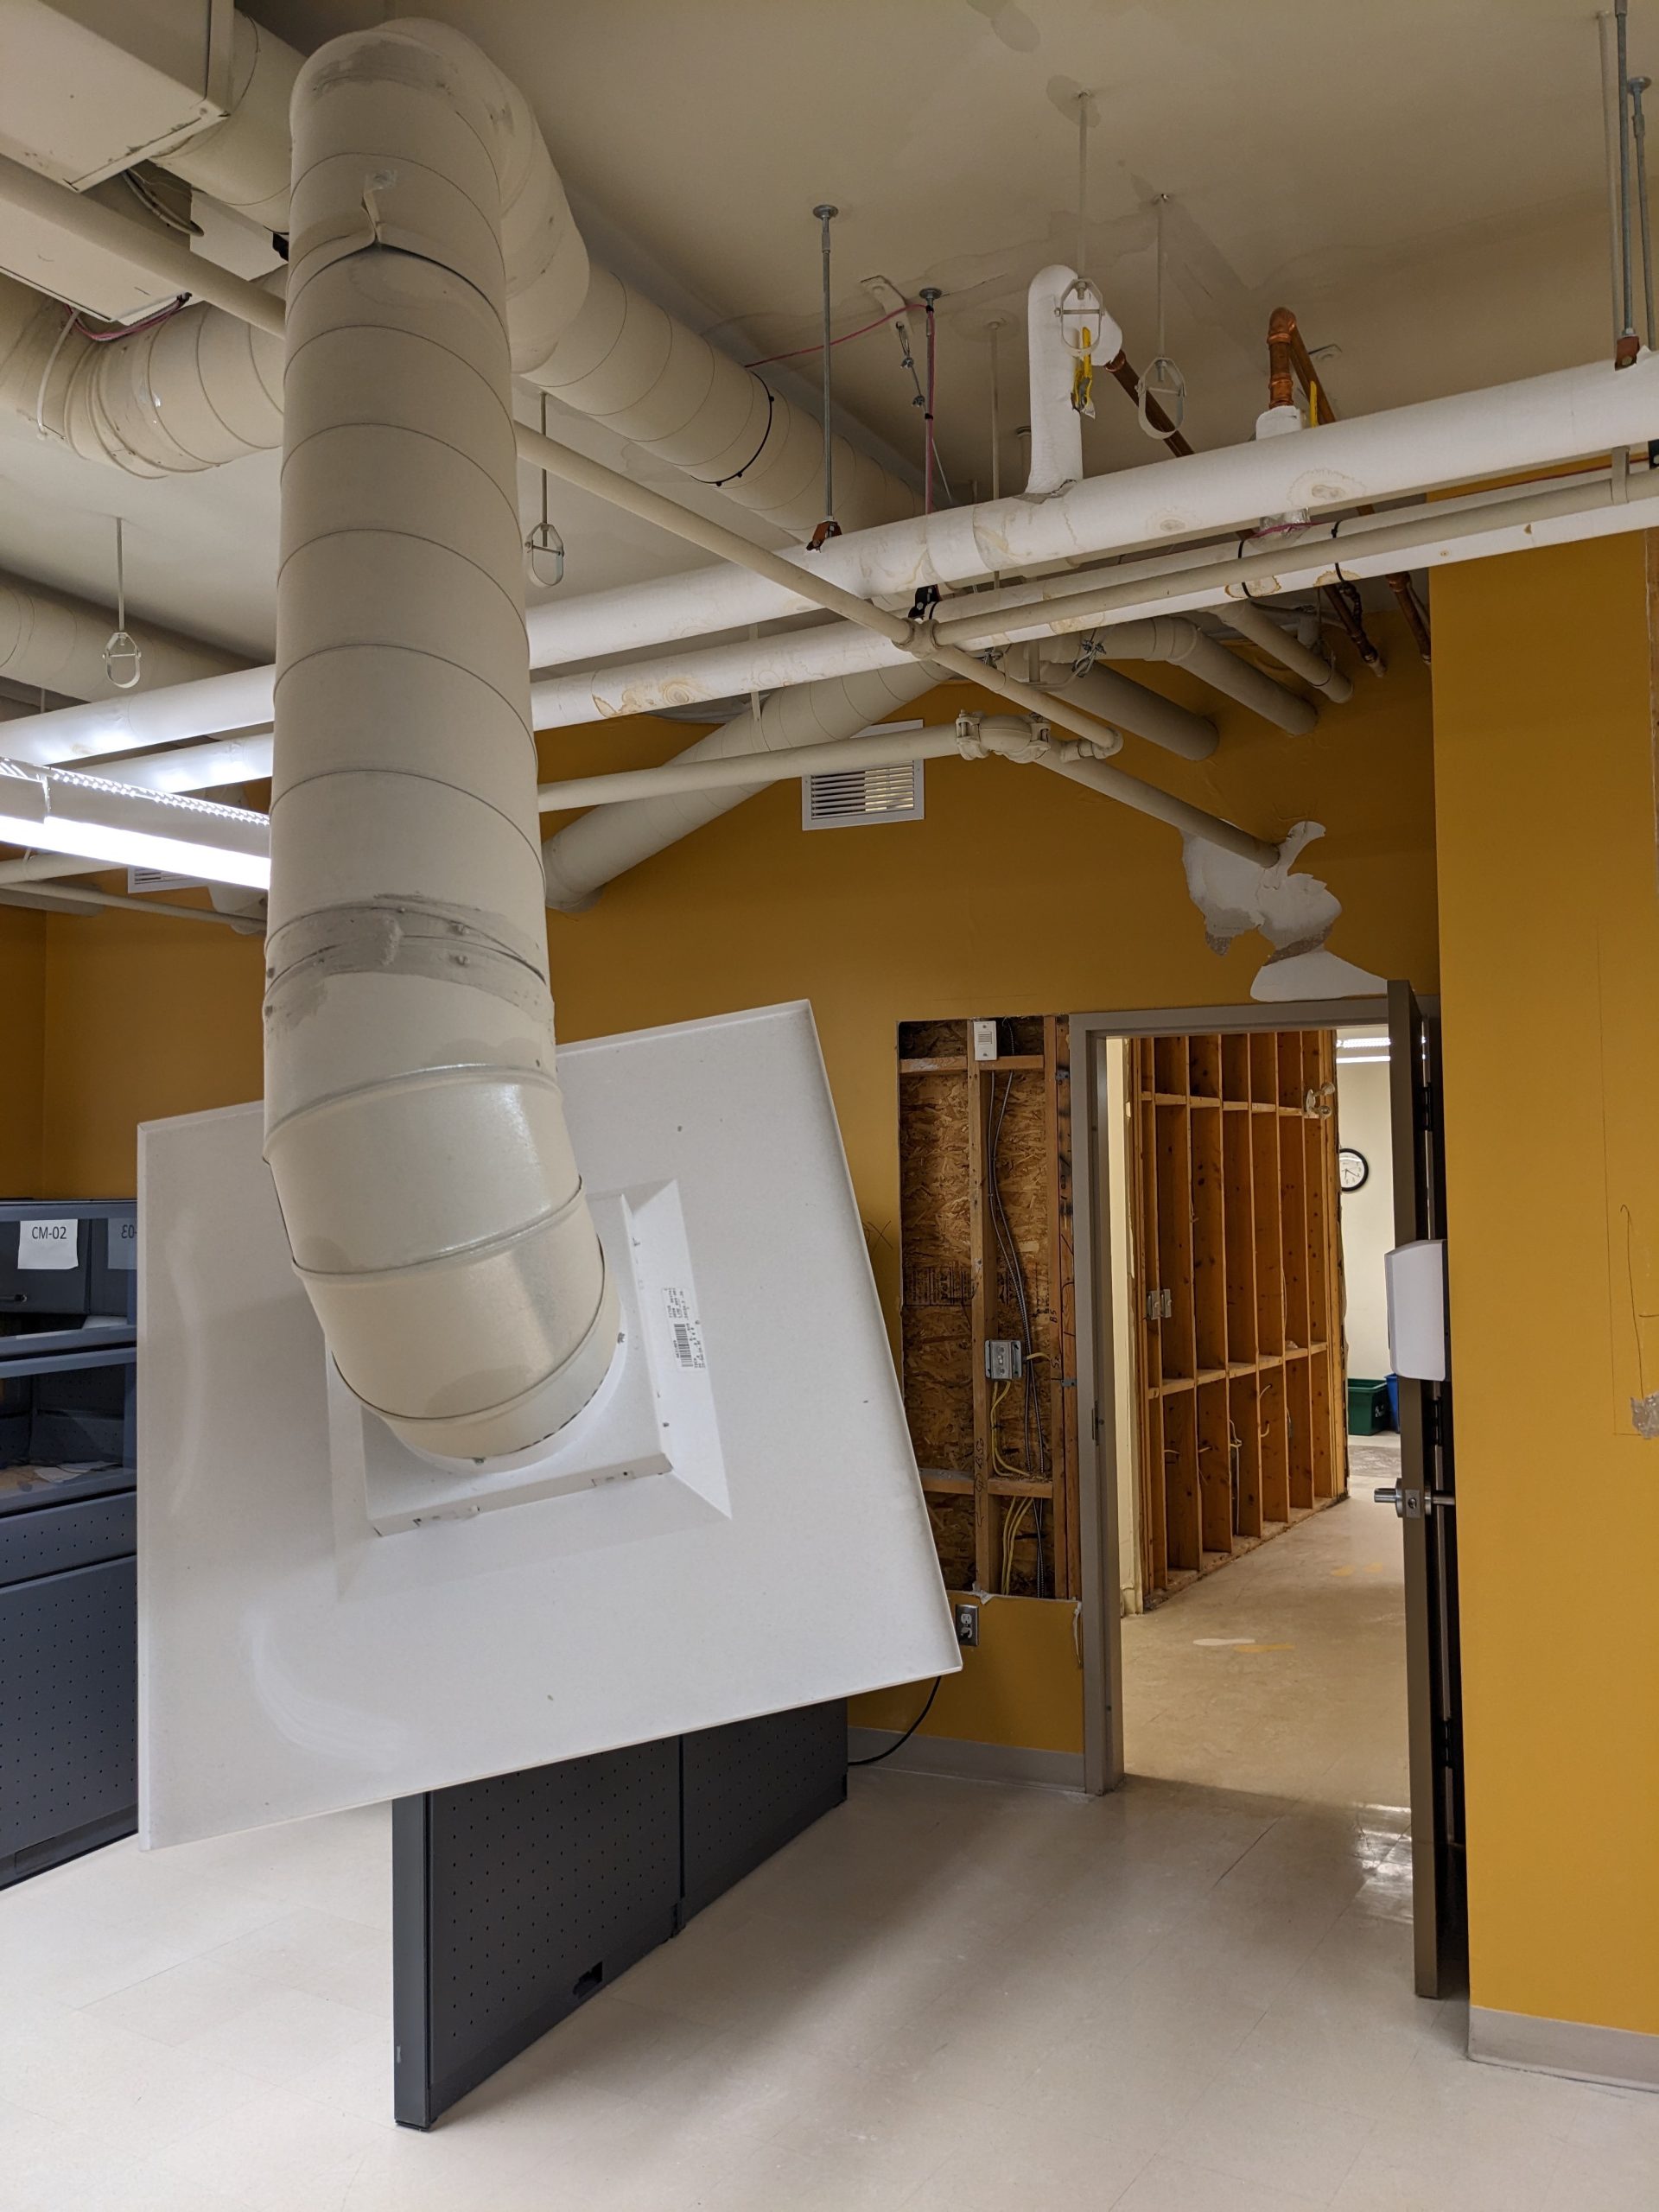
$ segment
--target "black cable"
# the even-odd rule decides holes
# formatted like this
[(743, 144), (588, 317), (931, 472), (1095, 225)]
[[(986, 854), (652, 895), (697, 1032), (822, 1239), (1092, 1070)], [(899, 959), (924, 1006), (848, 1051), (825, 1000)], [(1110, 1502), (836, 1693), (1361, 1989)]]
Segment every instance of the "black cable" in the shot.
[(926, 1718), (935, 1700), (943, 1677), (935, 1678), (927, 1699), (920, 1713), (895, 1742), (880, 1753), (847, 1762), (849, 1767), (861, 1767), (880, 1763), (892, 1756), (907, 1742)]
[[(1049, 1456), (1039, 1400), (1033, 1399), (1029, 1370), (1033, 1336), (1023, 1263), (1002, 1199), (998, 1167), (1001, 1133), (1015, 1078), (1010, 1071), (997, 1108), (995, 1077), (992, 1084), (994, 1114), (988, 1147), (988, 1191), (994, 1229), (1009, 1268), (1022, 1330), (1022, 1399), (1023, 1418), (1022, 1456), (1027, 1471), (1035, 1462), (1039, 1480), (1049, 1478)], [(1039, 1598), (1046, 1594), (1046, 1563), (1041, 1501), (1033, 1501), (1033, 1519), (1036, 1546), (1033, 1593)], [(1032, 1452), (1034, 1419), (1036, 1452)]]

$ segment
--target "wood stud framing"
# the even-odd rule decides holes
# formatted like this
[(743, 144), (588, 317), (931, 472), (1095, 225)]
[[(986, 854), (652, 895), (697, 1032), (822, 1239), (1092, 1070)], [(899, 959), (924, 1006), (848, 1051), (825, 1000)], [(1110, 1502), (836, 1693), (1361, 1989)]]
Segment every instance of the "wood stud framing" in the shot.
[(1332, 1034), (1328, 1032), (1147, 1037), (1128, 1041), (1132, 1174), (1131, 1262), (1139, 1421), (1141, 1567), (1146, 1599), (1153, 1604), (1346, 1492), (1347, 1463)]
[[(1014, 1594), (1073, 1598), (1079, 1588), (1075, 1299), (1072, 1254), (1069, 1028), (1064, 1017), (1027, 1016), (999, 1020), (995, 1058), (974, 1060), (968, 1021), (905, 1023), (899, 1031), (899, 1096), (903, 1281), (902, 1331), (904, 1396), (945, 1579), (953, 1590), (1003, 1590), (1003, 1552), (1011, 1515), (1019, 1517), (1006, 1587)], [(1024, 1337), (1019, 1290), (1024, 1289), (1033, 1358), (1025, 1381), (1005, 1389), (986, 1378), (986, 1340)]]

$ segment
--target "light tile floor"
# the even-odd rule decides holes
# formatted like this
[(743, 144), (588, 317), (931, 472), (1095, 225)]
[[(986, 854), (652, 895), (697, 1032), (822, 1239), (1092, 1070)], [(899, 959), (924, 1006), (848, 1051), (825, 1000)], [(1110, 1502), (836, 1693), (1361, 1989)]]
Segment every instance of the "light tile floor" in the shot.
[(1400, 1709), (1398, 1527), (1357, 1497), (1126, 1628), (1133, 1783), (1107, 1801), (921, 1778), (885, 1768), (854, 1777), (851, 1800), (421, 2138), (390, 2125), (386, 1821), (360, 1814), (147, 1858), (122, 1845), (0, 1895), (0, 2212), (1659, 2212), (1659, 2100), (1468, 2064), (1460, 2010), (1411, 1995)]

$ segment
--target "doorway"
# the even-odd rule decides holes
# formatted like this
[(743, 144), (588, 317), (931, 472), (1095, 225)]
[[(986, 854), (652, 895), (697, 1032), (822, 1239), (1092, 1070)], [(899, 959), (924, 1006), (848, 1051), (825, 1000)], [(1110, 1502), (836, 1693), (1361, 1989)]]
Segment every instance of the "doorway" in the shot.
[[(1419, 1992), (1449, 1987), (1459, 1967), (1452, 1885), (1437, 1878), (1458, 1839), (1454, 1668), (1423, 1663), (1432, 1641), (1455, 1655), (1455, 1573), (1435, 1575), (1409, 1515), (1427, 1489), (1449, 1505), (1450, 1394), (1437, 1387), (1434, 1426), (1449, 1439), (1446, 1465), (1423, 1473), (1422, 1385), (1390, 1386), (1383, 1255), (1394, 1245), (1440, 1230), (1400, 1226), (1433, 1185), (1438, 1091), (1425, 1076), (1439, 1030), (1402, 985), (1385, 1001), (1077, 1018), (1071, 1052), (1089, 1132), (1078, 1146), (1077, 1274), (1086, 1768), (1090, 1789), (1111, 1789), (1127, 1775), (1358, 1813), (1409, 1910), (1415, 1880)], [(1404, 1478), (1397, 1421), (1408, 1429)]]

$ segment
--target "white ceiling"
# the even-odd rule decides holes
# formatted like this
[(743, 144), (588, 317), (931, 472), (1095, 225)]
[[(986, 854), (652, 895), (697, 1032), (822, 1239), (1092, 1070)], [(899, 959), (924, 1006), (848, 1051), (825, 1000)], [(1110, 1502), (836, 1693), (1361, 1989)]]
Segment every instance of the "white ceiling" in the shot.
[[(1187, 430), (1200, 448), (1246, 437), (1265, 391), (1264, 329), (1272, 306), (1294, 306), (1343, 411), (1359, 412), (1595, 358), (1611, 346), (1597, 28), (1583, 0), (423, 0), (423, 10), (467, 29), (528, 93), (594, 250), (747, 359), (810, 343), (818, 329), (817, 200), (834, 200), (837, 327), (870, 319), (860, 278), (880, 270), (908, 291), (938, 284), (940, 448), (959, 489), (988, 486), (989, 321), (1001, 315), (1005, 486), (1018, 481), (1024, 287), (1038, 266), (1077, 251), (1077, 89), (1095, 94), (1086, 258), (1141, 365), (1156, 348), (1154, 202), (1166, 194), (1166, 346), (1188, 378)], [(142, 485), (41, 447), (27, 424), (0, 424), (0, 564), (99, 596), (111, 569), (109, 513), (129, 516), (130, 595), (140, 612), (261, 655), (270, 650), (276, 540), (275, 457), (184, 481)], [(690, 565), (682, 549), (558, 490), (552, 508), (571, 549), (567, 591)], [(890, 329), (836, 348), (836, 396), (878, 436), (915, 457), (920, 426)], [(251, 13), (299, 46), (403, 11), (374, 0), (255, 0)], [(1154, 458), (1127, 400), (1109, 385), (1088, 440), (1091, 469)], [(1631, 0), (1631, 63), (1659, 73), (1659, 0)]]

